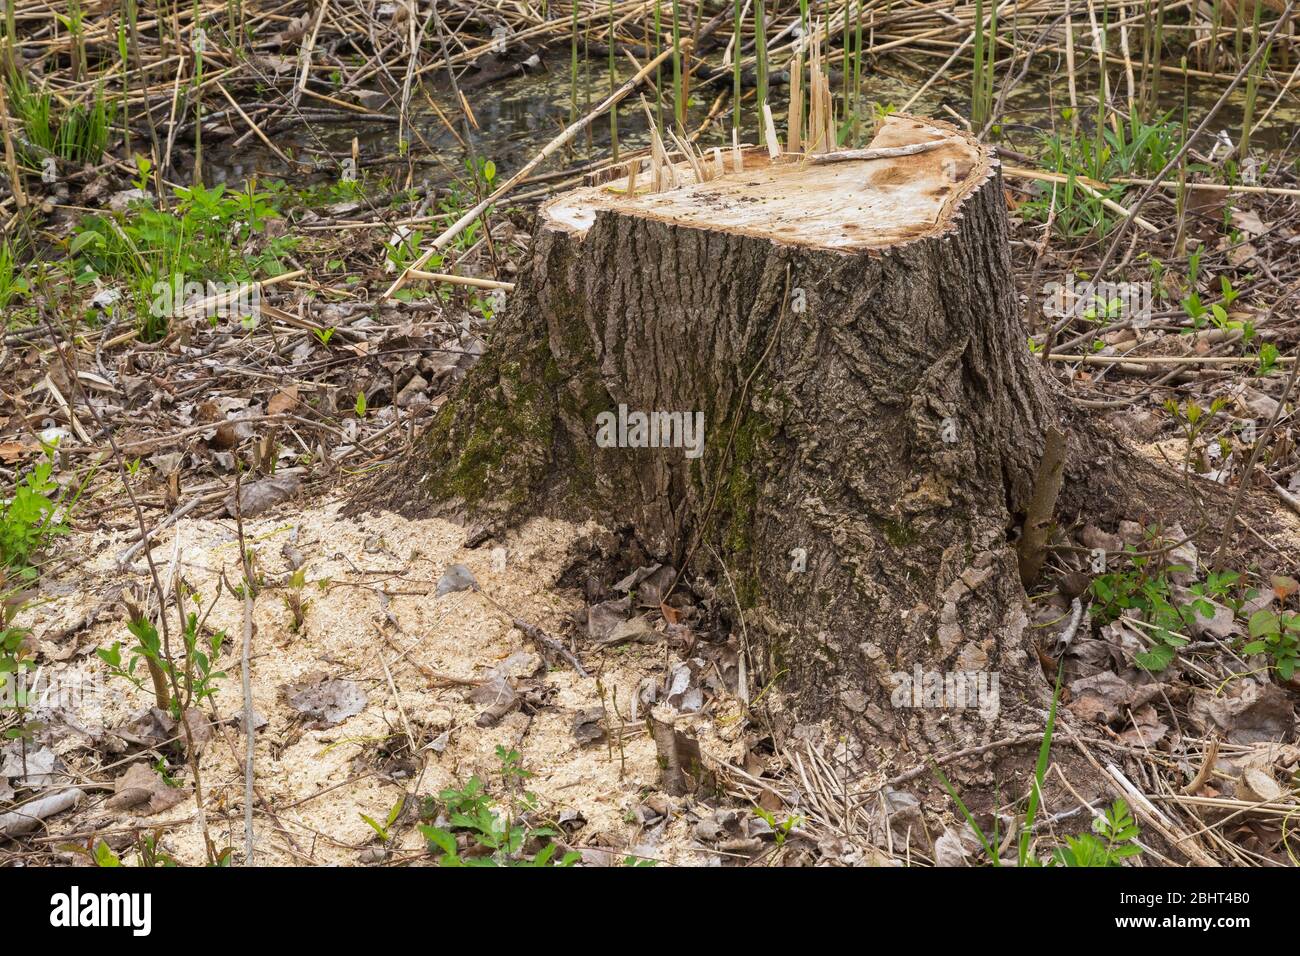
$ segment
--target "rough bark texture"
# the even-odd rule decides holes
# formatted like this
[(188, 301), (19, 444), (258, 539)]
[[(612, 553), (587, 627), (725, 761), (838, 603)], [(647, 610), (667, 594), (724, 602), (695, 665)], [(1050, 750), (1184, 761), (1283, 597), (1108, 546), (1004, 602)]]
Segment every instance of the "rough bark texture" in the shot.
[[(601, 209), (585, 235), (554, 227), (538, 229), (529, 264), (483, 358), (441, 413), (410, 473), (428, 502), (480, 524), (501, 525), (540, 511), (632, 530), (649, 552), (678, 567), (714, 574), (719, 594), (739, 605), (766, 678), (776, 677), (802, 717), (829, 718), (861, 737), (923, 748), (965, 745), (1041, 724), (1047, 686), (1030, 642), (1012, 537), (1027, 505), (1047, 426), (1057, 421), (1050, 389), (1027, 351), (1013, 284), (1000, 174), (986, 156), (945, 226), (869, 254), (810, 248)], [(597, 416), (623, 403), (631, 410), (704, 411), (706, 438), (704, 455), (689, 460), (680, 448), (601, 448), (596, 445)], [(896, 677), (927, 671), (997, 673), (1001, 713), (895, 706)]]

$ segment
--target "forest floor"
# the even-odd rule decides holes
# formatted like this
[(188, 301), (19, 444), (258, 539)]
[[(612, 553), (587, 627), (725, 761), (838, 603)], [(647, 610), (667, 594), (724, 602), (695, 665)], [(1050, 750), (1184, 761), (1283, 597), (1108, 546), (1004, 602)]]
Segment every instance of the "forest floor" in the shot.
[[(831, 727), (799, 724), (783, 712), (780, 686), (751, 687), (740, 626), (697, 629), (644, 602), (666, 570), (635, 553), (620, 556), (631, 583), (582, 578), (586, 559), (623, 546), (604, 529), (539, 519), (486, 543), (446, 520), (352, 511), (383, 485), (483, 350), (528, 251), (537, 203), (610, 166), (613, 130), (604, 114), (409, 275), (422, 250), (650, 58), (643, 42), (652, 4), (618, 4), (616, 76), (610, 77), (604, 6), (486, 13), (457, 3), (451, 53), (369, 5), (291, 3), (247, 13), (248, 53), (223, 40), (224, 5), (189, 11), (136, 37), (114, 7), (69, 33), (45, 10), (18, 3), (19, 70), (6, 80), (6, 163), (0, 197), (0, 498), (0, 673), (24, 667), (32, 698), (0, 712), (0, 863), (154, 862), (412, 865), (459, 859), (569, 859), (592, 865), (979, 864), (987, 851), (933, 771), (968, 754), (900, 755), (865, 761)], [(1060, 529), (1044, 584), (1028, 596), (1046, 673), (1063, 673), (1056, 746), (1097, 771), (1084, 783), (1054, 762), (1033, 845), (1048, 860), (1121, 798), (1135, 819), (1143, 864), (1295, 865), (1300, 789), (1300, 457), (1295, 366), (1300, 337), (1300, 192), (1294, 26), (1287, 17), (1267, 69), (1252, 66), (1252, 42), (1192, 14), (1193, 47), (1171, 33), (1163, 67), (1146, 59), (1148, 33), (1128, 23), (1126, 70), (1107, 60), (1081, 15), (1073, 56), (1092, 65), (1067, 90), (1057, 7), (1008, 12), (992, 95), (970, 86), (969, 49), (927, 31), (971, 28), (973, 5), (866, 6), (878, 35), (847, 42), (842, 69), (846, 146), (889, 104), (982, 128), (1000, 154), (1029, 347), (1071, 400), (1182, 480), (1193, 505), (1211, 483), (1245, 495), (1225, 548), (1219, 526), (1160, 527), (1148, 514)], [(729, 7), (709, 6), (688, 31), (701, 53), (680, 129), (698, 144), (730, 143)], [(698, 791), (669, 794), (654, 731), (664, 717), (699, 744)], [(650, 133), (632, 94), (620, 114), (621, 161), (647, 153)], [(1081, 303), (1067, 298), (1105, 259), (1115, 295)], [(756, 140), (758, 79), (746, 60), (742, 139)], [(1024, 821), (1024, 793), (1011, 794), (995, 816), (1002, 834)], [(647, 99), (673, 112), (670, 60)], [(66, 136), (39, 142), (39, 95)], [(771, 6), (769, 37), (799, 17), (792, 3)], [(256, 746), (246, 750), (245, 668)], [(197, 296), (169, 285), (174, 274), (205, 284)], [(1101, 124), (1074, 125), (1100, 102)], [(1236, 153), (1243, 122), (1256, 145)], [(1282, 13), (1265, 4), (1264, 36)]]

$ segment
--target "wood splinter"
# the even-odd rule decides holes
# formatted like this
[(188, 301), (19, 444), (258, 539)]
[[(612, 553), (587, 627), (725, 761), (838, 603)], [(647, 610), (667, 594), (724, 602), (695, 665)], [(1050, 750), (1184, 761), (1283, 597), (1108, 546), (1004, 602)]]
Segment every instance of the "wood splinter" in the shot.
[(909, 156), (927, 152), (944, 146), (948, 140), (937, 139), (923, 142), (898, 146), (854, 149), (823, 153), (786, 154), (785, 158), (791, 161), (800, 160), (813, 164), (822, 164), (853, 161), (866, 161)]

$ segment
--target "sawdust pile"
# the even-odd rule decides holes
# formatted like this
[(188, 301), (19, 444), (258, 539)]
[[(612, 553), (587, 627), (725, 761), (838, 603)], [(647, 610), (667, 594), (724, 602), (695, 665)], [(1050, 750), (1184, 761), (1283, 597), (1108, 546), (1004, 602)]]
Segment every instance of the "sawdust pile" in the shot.
[[(681, 664), (661, 644), (633, 643), (582, 653), (591, 677), (584, 678), (560, 660), (548, 666), (512, 615), (567, 644), (566, 617), (583, 608), (582, 595), (555, 587), (571, 545), (594, 528), (534, 520), (491, 548), (464, 549), (464, 529), (438, 519), (412, 520), (393, 514), (343, 518), (338, 502), (245, 523), (260, 588), (255, 601), (251, 683), (255, 720), (255, 862), (268, 865), (427, 861), (424, 839), (415, 825), (420, 799), (478, 776), (491, 788), (501, 772), (497, 746), (519, 751), (543, 815), (588, 862), (610, 862), (627, 853), (675, 863), (717, 863), (719, 855), (692, 839), (699, 813), (683, 813), (688, 804), (656, 792), (660, 771), (645, 716), (655, 688)], [(152, 694), (121, 679), (109, 680), (95, 650), (130, 641), (119, 599), (149, 581), (143, 556), (123, 574), (116, 565), (125, 543), (103, 535), (67, 544), (95, 557), (76, 573), (42, 585), (48, 600), (27, 614), (49, 674), (90, 681), (80, 708), (47, 709), (48, 729), (29, 746), (34, 755), (54, 751), (54, 778), (87, 793), (74, 812), (54, 815), (31, 845), (77, 862), (75, 846), (92, 847), (102, 841), (132, 863), (139, 834), (158, 830), (160, 844), (182, 864), (204, 863), (204, 838), (186, 761), (173, 759), (168, 780), (152, 796), (142, 767), (154, 765), (177, 726), (153, 708)], [(233, 862), (243, 860), (244, 748), (239, 666), (244, 601), (233, 593), (243, 576), (234, 521), (183, 519), (159, 538), (152, 554), (162, 576), (182, 581), (207, 631), (224, 631), (216, 695), (202, 706), (212, 725), (202, 727), (201, 779), (205, 822), (215, 847), (234, 847)], [(677, 727), (696, 735), (707, 757), (734, 761), (741, 751), (739, 708), (712, 694), (704, 711), (678, 718)], [(441, 575), (460, 563), (479, 587), (437, 595)], [(509, 687), (502, 717), (475, 687), (498, 677)], [(382, 822), (401, 800), (405, 805), (386, 847), (361, 814)], [(131, 771), (145, 801), (120, 782)]]

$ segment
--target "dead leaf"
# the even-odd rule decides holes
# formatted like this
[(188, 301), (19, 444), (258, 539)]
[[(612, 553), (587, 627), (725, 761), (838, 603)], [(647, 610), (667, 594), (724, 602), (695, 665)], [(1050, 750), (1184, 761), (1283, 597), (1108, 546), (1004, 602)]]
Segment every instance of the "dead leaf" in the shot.
[[(244, 519), (257, 515), (298, 494), (301, 488), (301, 484), (297, 476), (288, 475), (264, 479), (241, 485), (238, 511)], [(237, 515), (234, 492), (225, 499), (224, 506), (231, 518)]]
[(598, 642), (605, 640), (619, 624), (623, 623), (630, 608), (630, 598), (624, 597), (589, 606), (588, 611), (588, 634), (591, 639)]
[(968, 865), (966, 852), (958, 832), (949, 827), (935, 840), (934, 848), (936, 865), (942, 867), (962, 867)]
[(1167, 735), (1169, 727), (1159, 720), (1154, 706), (1148, 705), (1133, 712), (1134, 726), (1124, 731), (1119, 737), (1131, 746), (1151, 748), (1157, 746)]
[(133, 809), (142, 814), (151, 815), (161, 812), (185, 800), (190, 795), (186, 790), (168, 785), (156, 771), (144, 763), (133, 763), (126, 773), (114, 781), (114, 794), (105, 805), (114, 810)]
[(597, 641), (600, 646), (611, 646), (630, 641), (644, 641), (652, 639), (655, 633), (648, 619), (648, 615), (643, 614), (629, 620), (618, 623), (605, 638)]
[(287, 686), (284, 690), (290, 706), (314, 722), (314, 726), (318, 728), (333, 726), (363, 711), (368, 701), (365, 690), (356, 682), (351, 680), (326, 678)]
[(441, 576), (436, 587), (436, 596), (440, 597), (446, 594), (471, 589), (477, 589), (478, 583), (472, 572), (463, 564), (452, 564)]
[(30, 457), (40, 452), (39, 444), (19, 441), (0, 442), (0, 460), (9, 463), (16, 462)]
[(606, 736), (606, 731), (604, 725), (604, 712), (602, 708), (596, 707), (583, 710), (575, 715), (572, 726), (573, 734), (579, 745), (583, 746), (603, 740)]
[(475, 722), (480, 727), (492, 727), (519, 704), (519, 696), (509, 681), (503, 674), (494, 671), (489, 677), (470, 692), (469, 699), (474, 703), (486, 706)]
[(267, 406), (267, 413), (272, 415), (287, 412), (293, 409), (299, 402), (299, 390), (295, 384), (279, 391), (269, 399)]
[(1069, 687), (1071, 698), (1068, 709), (1083, 720), (1110, 723), (1120, 718), (1126, 709), (1146, 702), (1155, 692), (1154, 685), (1138, 688), (1109, 670), (1081, 678), (1070, 683)]
[(0, 780), (11, 778), (15, 786), (28, 789), (41, 789), (57, 782), (59, 776), (54, 773), (56, 758), (54, 751), (48, 747), (37, 749), (28, 749), (25, 755), (16, 741), (5, 748), (4, 761), (0, 765)]
[(1271, 581), (1273, 590), (1279, 601), (1284, 601), (1298, 590), (1300, 590), (1300, 583), (1293, 578), (1288, 576), (1277, 575), (1272, 577)]
[(1194, 691), (1189, 714), (1203, 732), (1219, 731), (1230, 743), (1245, 744), (1292, 739), (1296, 731), (1296, 718), (1292, 703), (1287, 693), (1270, 682), (1262, 684), (1253, 680), (1241, 680), (1229, 686), (1228, 691), (1235, 691), (1231, 697), (1226, 692), (1220, 696), (1205, 690)]

